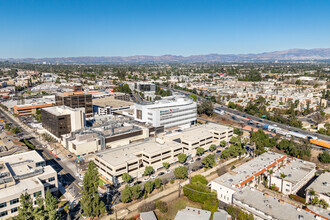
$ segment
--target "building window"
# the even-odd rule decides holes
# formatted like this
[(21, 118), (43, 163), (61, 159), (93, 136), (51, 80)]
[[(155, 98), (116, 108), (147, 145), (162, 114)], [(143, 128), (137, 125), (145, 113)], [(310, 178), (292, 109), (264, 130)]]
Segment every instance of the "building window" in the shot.
[(49, 184), (49, 189), (55, 188), (55, 184), (51, 184), (50, 186)]
[(41, 195), (41, 191), (33, 193), (33, 196), (36, 197)]
[(8, 212), (6, 211), (2, 211), (4, 212), (0, 212), (0, 217), (2, 217), (8, 215)]
[(18, 211), (18, 208), (16, 207), (11, 209), (11, 213), (14, 213)]
[(45, 162), (43, 160), (42, 162), (38, 162), (36, 163), (36, 167), (42, 166), (41, 167), (45, 166)]
[(50, 177), (49, 179), (48, 177), (48, 182), (54, 181), (55, 179), (55, 177)]
[(10, 201), (10, 205), (11, 205), (15, 204), (19, 202), (19, 199), (17, 198), (15, 199), (14, 199)]
[(7, 206), (6, 202), (2, 202), (4, 203), (0, 203), (0, 208), (6, 207)]

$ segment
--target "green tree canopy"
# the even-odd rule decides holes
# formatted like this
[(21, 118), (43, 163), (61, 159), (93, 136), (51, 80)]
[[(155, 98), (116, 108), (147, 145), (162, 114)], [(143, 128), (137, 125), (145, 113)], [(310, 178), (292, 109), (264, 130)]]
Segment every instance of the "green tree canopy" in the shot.
[(198, 147), (196, 150), (196, 155), (200, 156), (204, 154), (203, 153), (205, 152), (205, 149), (201, 147)]
[(188, 168), (184, 166), (182, 167), (178, 167), (174, 170), (174, 174), (177, 179), (184, 179), (188, 177)]
[(211, 168), (216, 164), (215, 161), (215, 154), (211, 154), (209, 155), (202, 160), (202, 162), (206, 168)]
[(151, 175), (154, 171), (153, 167), (151, 166), (146, 166), (145, 168), (144, 175), (147, 176)]
[(187, 157), (187, 155), (183, 153), (182, 153), (178, 155), (178, 159), (180, 163), (184, 163), (186, 161)]
[(87, 217), (97, 217), (105, 213), (105, 204), (100, 199), (98, 194), (98, 190), (99, 174), (96, 166), (94, 162), (90, 161), (88, 165), (88, 169), (84, 176), (83, 181), (83, 188), (82, 193), (81, 206), (83, 211), (83, 215)]

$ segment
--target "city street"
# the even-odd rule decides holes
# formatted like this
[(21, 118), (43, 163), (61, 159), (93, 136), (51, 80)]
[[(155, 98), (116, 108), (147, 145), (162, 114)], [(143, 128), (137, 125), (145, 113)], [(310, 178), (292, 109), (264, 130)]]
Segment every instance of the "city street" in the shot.
[(0, 114), (4, 117), (7, 122), (12, 123), (13, 126), (19, 127), (21, 134), (21, 138), (24, 138), (31, 142), (36, 148), (37, 152), (45, 159), (48, 165), (50, 165), (58, 172), (59, 178), (64, 186), (67, 188), (75, 199), (79, 199), (80, 195), (80, 192), (82, 188), (78, 183), (82, 182), (79, 178), (75, 176), (75, 167), (70, 169), (66, 164), (64, 160), (59, 159), (55, 159), (55, 155), (45, 148), (41, 147), (44, 146), (34, 133), (28, 132), (24, 125), (20, 122), (15, 121), (12, 115), (11, 118), (4, 110), (0, 109)]

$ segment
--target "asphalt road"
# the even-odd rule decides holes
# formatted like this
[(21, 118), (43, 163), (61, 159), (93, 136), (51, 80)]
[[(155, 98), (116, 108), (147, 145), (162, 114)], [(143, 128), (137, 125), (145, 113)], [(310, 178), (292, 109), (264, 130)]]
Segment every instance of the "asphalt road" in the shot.
[(50, 165), (58, 172), (59, 176), (58, 176), (60, 181), (62, 182), (64, 186), (68, 186), (68, 188), (72, 195), (77, 199), (79, 199), (80, 193), (80, 192), (82, 188), (78, 185), (81, 180), (77, 177), (75, 177), (75, 175), (73, 171), (65, 166), (65, 164), (61, 161), (56, 160), (53, 154), (47, 150), (43, 148), (42, 149), (42, 144), (38, 140), (15, 121), (10, 117), (1, 109), (0, 110), (0, 115), (4, 117), (6, 122), (10, 122), (11, 123), (15, 126), (19, 127), (20, 131), (19, 137), (24, 137), (34, 145), (36, 146), (37, 151), (46, 161), (47, 165)]
[[(299, 133), (307, 135), (314, 136), (318, 137), (318, 138), (326, 141), (330, 141), (330, 136), (320, 134), (313, 132), (308, 131), (294, 127), (271, 121), (265, 119), (261, 119), (264, 121), (262, 121), (263, 125), (265, 123), (271, 125), (276, 125), (281, 128), (287, 130), (299, 132)], [(225, 111), (237, 115), (241, 116), (245, 115), (253, 120), (258, 121), (260, 121), (261, 118), (252, 115), (246, 114), (248, 113), (241, 112), (237, 110), (231, 109), (225, 106), (215, 103), (214, 104), (215, 107), (219, 107)], [(174, 89), (170, 89), (176, 92), (182, 93), (188, 95), (192, 94), (192, 93), (185, 91)], [(198, 99), (198, 102), (201, 102), (206, 100), (206, 99), (197, 95)], [(164, 87), (161, 88), (169, 89), (170, 88)]]

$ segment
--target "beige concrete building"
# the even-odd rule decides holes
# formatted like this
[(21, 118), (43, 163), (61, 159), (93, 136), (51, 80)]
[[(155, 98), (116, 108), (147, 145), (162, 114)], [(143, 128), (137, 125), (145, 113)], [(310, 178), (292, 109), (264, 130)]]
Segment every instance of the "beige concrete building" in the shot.
[(123, 173), (129, 173), (134, 178), (143, 176), (145, 166), (152, 166), (156, 170), (162, 168), (165, 161), (171, 164), (178, 162), (178, 156), (181, 152), (192, 157), (196, 155), (196, 148), (200, 146), (207, 150), (211, 144), (219, 145), (220, 141), (223, 140), (229, 141), (229, 140), (233, 133), (233, 129), (229, 127), (210, 123), (210, 124), (200, 126), (196, 126), (182, 131), (181, 130), (167, 135), (160, 135), (156, 138), (150, 139), (141, 143), (134, 143), (124, 146), (101, 151), (97, 154), (91, 156), (99, 169), (100, 174), (110, 181), (117, 180), (115, 181), (122, 182), (121, 177)]
[(23, 153), (0, 158), (0, 219), (6, 219), (14, 216), (18, 214), (18, 208), (20, 205), (19, 198), (21, 194), (26, 193), (30, 194), (35, 205), (36, 198), (39, 194), (43, 199), (48, 188), (54, 194), (58, 189), (58, 184), (57, 173), (51, 166), (47, 166), (45, 161), (35, 150)]

